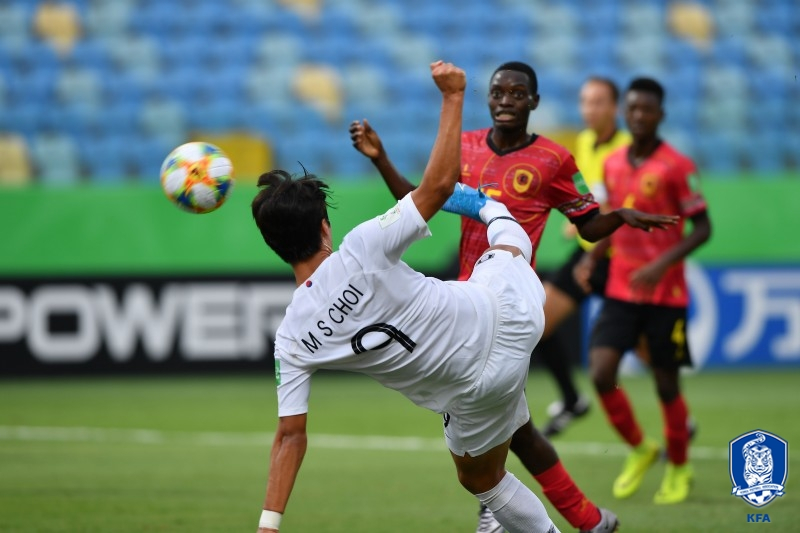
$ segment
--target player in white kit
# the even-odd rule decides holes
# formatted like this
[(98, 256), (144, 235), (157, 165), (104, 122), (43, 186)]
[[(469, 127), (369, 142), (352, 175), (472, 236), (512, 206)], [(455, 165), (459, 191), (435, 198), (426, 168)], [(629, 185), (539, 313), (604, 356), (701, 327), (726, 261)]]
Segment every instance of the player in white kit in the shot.
[[(293, 268), (298, 286), (276, 335), (275, 351), (279, 422), (273, 445), (266, 497), (258, 532), (276, 533), (307, 446), (306, 426), (311, 377), (317, 369), (347, 370), (364, 374), (401, 393), (418, 405), (445, 415), (445, 440), (455, 463), (460, 483), (493, 511), (496, 518), (510, 533), (558, 532), (539, 499), (504, 467), (512, 434), (530, 418), (524, 394), (530, 355), (544, 328), (544, 289), (530, 265), (532, 249), (529, 238), (503, 205), (455, 186), (459, 176), (462, 109), (466, 82), (464, 72), (450, 64), (438, 62), (431, 65), (432, 76), (443, 97), (438, 135), (420, 185), (387, 212), (361, 224), (346, 235), (338, 251), (333, 253), (327, 210), (327, 186), (311, 174), (295, 180), (284, 171), (272, 171), (258, 179), (262, 189), (252, 203), (253, 215), (266, 243)], [(449, 208), (485, 221), (491, 247), (481, 256), (469, 281), (445, 282), (419, 274), (400, 260), (411, 243), (430, 235), (427, 222), (451, 196)]]

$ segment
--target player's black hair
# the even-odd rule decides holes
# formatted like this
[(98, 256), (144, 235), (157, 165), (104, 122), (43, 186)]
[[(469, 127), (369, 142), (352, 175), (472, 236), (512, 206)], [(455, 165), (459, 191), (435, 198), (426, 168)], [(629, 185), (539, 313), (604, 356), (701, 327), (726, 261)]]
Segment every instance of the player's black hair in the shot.
[(304, 176), (296, 179), (285, 170), (273, 170), (260, 176), (258, 180), (259, 191), (251, 204), (253, 217), (267, 245), (284, 261), (292, 265), (310, 258), (319, 251), (322, 245), (321, 224), (323, 220), (328, 222), (329, 186), (314, 175), (305, 172)]
[(535, 71), (532, 67), (525, 63), (517, 61), (510, 61), (502, 64), (496, 68), (492, 75), (492, 78), (500, 71), (508, 70), (520, 72), (526, 75), (529, 81), (529, 89), (532, 96), (536, 96), (538, 93), (538, 79)]
[(612, 98), (614, 102), (618, 102), (620, 96), (619, 89), (616, 83), (612, 79), (601, 76), (591, 76), (586, 80), (587, 84), (589, 82), (599, 83), (607, 86), (611, 94)]
[(652, 94), (656, 96), (660, 104), (663, 106), (665, 95), (665, 91), (663, 87), (659, 82), (652, 78), (640, 77), (631, 81), (626, 92), (635, 91), (644, 92)]

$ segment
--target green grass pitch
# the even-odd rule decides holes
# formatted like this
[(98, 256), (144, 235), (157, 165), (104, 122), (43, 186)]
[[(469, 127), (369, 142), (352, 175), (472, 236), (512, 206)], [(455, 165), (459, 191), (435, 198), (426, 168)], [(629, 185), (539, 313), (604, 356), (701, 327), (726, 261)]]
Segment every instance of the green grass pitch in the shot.
[[(272, 432), (276, 423), (274, 380), (266, 373), (256, 376), (0, 380), (0, 526), (1, 532), (254, 532), (263, 500)], [(703, 373), (687, 376), (684, 382), (690, 408), (700, 427), (691, 453), (697, 479), (689, 502), (673, 506), (655, 506), (651, 502), (664, 468), (660, 463), (649, 472), (640, 491), (627, 501), (614, 501), (609, 488), (622, 463), (624, 450), (594, 401), (591, 413), (554, 442), (568, 470), (591, 499), (618, 512), (624, 532), (800, 531), (800, 487), (792, 445), (800, 441), (800, 371)], [(361, 376), (315, 376), (309, 418), (310, 446), (282, 526), (285, 532), (474, 532), (478, 502), (459, 486), (441, 435), (441, 419)], [(790, 467), (785, 496), (758, 510), (731, 496), (726, 447), (731, 439), (754, 429), (764, 429), (785, 438), (790, 444)], [(648, 375), (622, 379), (647, 433), (660, 438), (661, 416)], [(555, 396), (553, 384), (545, 372), (533, 371), (527, 390), (535, 421), (543, 421), (545, 407)], [(540, 495), (539, 487), (514, 458), (509, 458), (508, 468)], [(768, 513), (771, 523), (747, 523), (747, 513)], [(561, 531), (573, 531), (546, 502)]]

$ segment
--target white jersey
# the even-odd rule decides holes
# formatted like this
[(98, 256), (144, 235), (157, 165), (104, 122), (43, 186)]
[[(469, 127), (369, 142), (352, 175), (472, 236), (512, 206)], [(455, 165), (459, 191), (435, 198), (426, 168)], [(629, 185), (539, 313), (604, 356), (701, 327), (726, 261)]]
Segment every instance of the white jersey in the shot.
[(387, 387), (399, 391), (415, 403), (437, 412), (447, 411), (449, 405), (473, 386), (483, 370), (493, 338), (497, 312), (495, 297), (485, 286), (470, 282), (446, 282), (421, 275), (399, 259), (412, 243), (430, 235), (429, 228), (408, 194), (385, 214), (361, 224), (348, 233), (338, 251), (327, 258), (307, 281), (297, 288), (276, 335), (276, 376), (278, 383), (279, 417), (307, 413), (311, 375), (318, 369), (346, 370), (368, 375)]

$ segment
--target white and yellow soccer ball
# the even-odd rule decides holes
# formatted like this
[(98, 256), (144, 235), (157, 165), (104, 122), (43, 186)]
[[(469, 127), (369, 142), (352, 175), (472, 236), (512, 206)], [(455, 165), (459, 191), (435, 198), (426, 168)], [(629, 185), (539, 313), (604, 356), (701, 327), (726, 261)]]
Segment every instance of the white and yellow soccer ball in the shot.
[(174, 149), (166, 158), (161, 167), (160, 179), (162, 188), (169, 199), (181, 209), (195, 213), (208, 213), (220, 207), (229, 195), (234, 183), (234, 173), (231, 161), (217, 146), (204, 142), (189, 142)]

